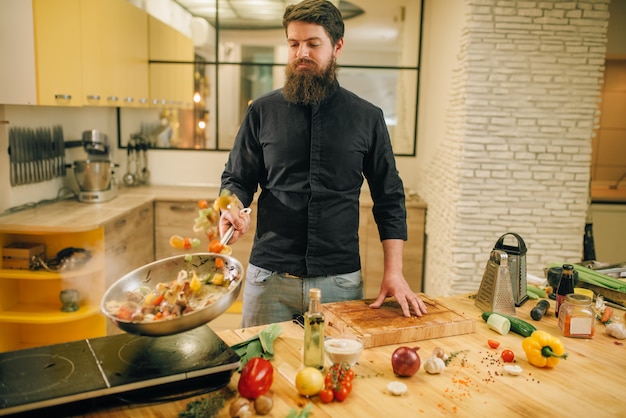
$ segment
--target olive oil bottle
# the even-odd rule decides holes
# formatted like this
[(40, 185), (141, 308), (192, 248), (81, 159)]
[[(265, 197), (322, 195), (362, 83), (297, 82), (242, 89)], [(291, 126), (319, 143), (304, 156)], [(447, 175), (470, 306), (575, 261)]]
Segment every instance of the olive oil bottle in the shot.
[(305, 367), (313, 367), (322, 370), (324, 366), (324, 323), (325, 319), (320, 307), (321, 303), (321, 290), (317, 288), (312, 288), (309, 292), (309, 307), (304, 316), (304, 358), (303, 362)]

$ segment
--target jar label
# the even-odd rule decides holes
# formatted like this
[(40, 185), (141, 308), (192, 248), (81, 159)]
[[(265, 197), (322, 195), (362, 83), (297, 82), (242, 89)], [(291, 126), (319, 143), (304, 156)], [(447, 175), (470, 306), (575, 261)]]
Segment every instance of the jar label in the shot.
[(569, 334), (573, 336), (575, 335), (584, 336), (590, 336), (592, 332), (593, 324), (593, 319), (588, 317), (573, 317), (570, 319), (569, 330)]

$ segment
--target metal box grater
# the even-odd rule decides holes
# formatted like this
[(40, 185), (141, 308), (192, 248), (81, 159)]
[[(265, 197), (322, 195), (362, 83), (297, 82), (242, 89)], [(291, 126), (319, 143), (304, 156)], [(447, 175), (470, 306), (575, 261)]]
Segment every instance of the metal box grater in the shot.
[(514, 316), (516, 312), (508, 264), (508, 257), (505, 251), (495, 249), (491, 251), (479, 289), (475, 301), (475, 305), (483, 311), (490, 311)]
[[(511, 232), (502, 235), (496, 243), (493, 249), (504, 250), (508, 257), (508, 264), (511, 277), (511, 281), (515, 306), (519, 307), (528, 299), (527, 292), (527, 280), (526, 257), (527, 248), (524, 241), (520, 235)], [(514, 237), (516, 241), (515, 245), (508, 245), (504, 243), (508, 235)]]

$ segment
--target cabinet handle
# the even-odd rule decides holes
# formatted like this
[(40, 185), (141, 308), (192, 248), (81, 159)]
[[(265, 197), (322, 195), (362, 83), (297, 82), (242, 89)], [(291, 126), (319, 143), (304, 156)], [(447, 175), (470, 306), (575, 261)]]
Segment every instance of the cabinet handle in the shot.
[(118, 97), (116, 96), (108, 96), (107, 99), (109, 101), (116, 102), (118, 101)]
[(72, 96), (69, 94), (55, 94), (54, 97), (57, 100), (71, 100)]
[(144, 104), (148, 103), (148, 99), (146, 98), (140, 98), (139, 101), (140, 104)]
[(87, 99), (90, 101), (99, 101), (101, 97), (100, 95), (87, 95)]
[(126, 225), (127, 220), (125, 218), (120, 220), (116, 222), (115, 221), (114, 227), (116, 228), (120, 228)]
[(125, 99), (124, 97), (124, 102), (129, 103), (131, 103), (135, 100), (131, 97), (126, 97)]
[(176, 212), (191, 212), (195, 211), (197, 206), (193, 205), (171, 205), (169, 210)]
[(124, 246), (117, 247), (115, 251), (115, 255), (121, 255), (127, 252), (127, 247), (126, 245), (122, 245)]

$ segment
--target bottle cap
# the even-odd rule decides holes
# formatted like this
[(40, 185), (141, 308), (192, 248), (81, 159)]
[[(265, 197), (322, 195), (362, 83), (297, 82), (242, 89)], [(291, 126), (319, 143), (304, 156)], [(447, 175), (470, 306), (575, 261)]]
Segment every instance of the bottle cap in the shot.
[(321, 299), (321, 290), (318, 288), (311, 288), (309, 291), (309, 297), (312, 299)]

